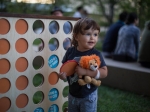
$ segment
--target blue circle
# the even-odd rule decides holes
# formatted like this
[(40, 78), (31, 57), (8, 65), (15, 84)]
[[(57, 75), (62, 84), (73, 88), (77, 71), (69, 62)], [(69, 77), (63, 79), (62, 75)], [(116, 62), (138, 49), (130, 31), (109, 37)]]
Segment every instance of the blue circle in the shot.
[(54, 88), (50, 90), (48, 96), (49, 100), (51, 101), (55, 101), (58, 97), (59, 94), (57, 89), (55, 88)]
[(59, 60), (57, 56), (55, 55), (51, 55), (48, 60), (48, 64), (50, 68), (56, 68), (58, 66), (59, 62)]
[(48, 111), (49, 112), (59, 112), (59, 109), (57, 105), (56, 104), (52, 104), (54, 105), (51, 105)]
[(39, 107), (35, 109), (34, 112), (44, 112), (43, 108)]

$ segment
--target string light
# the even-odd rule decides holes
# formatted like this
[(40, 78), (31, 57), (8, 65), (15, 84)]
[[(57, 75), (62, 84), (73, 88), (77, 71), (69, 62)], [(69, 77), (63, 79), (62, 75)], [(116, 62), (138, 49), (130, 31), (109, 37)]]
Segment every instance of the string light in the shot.
[(55, 3), (55, 0), (17, 0), (17, 2), (32, 3), (37, 3), (46, 4), (50, 4)]

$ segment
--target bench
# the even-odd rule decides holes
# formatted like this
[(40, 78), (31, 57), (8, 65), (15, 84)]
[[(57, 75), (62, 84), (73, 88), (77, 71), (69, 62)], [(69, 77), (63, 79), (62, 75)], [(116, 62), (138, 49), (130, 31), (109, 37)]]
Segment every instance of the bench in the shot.
[(103, 85), (109, 86), (112, 87), (119, 89), (129, 91), (138, 94), (148, 96), (150, 96), (150, 69), (142, 67), (139, 63), (135, 62), (121, 62), (113, 60), (108, 58), (104, 58), (105, 61), (108, 68), (108, 76), (106, 78), (102, 79), (101, 80)]

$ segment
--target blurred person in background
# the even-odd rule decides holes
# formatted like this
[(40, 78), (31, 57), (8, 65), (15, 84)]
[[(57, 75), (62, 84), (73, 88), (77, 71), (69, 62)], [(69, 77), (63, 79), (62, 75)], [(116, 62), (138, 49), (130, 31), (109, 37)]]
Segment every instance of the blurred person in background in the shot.
[(111, 58), (112, 58), (112, 55), (115, 49), (117, 42), (119, 29), (124, 25), (125, 25), (125, 23), (128, 13), (125, 11), (124, 11), (120, 13), (119, 16), (118, 21), (111, 25), (107, 31), (106, 33), (102, 47), (102, 50), (104, 57)]
[(73, 15), (73, 17), (78, 18), (83, 18), (84, 17), (85, 9), (84, 10), (83, 6), (80, 6), (76, 8), (76, 11)]
[(61, 8), (57, 6), (53, 6), (55, 7), (51, 10), (51, 15), (58, 16), (63, 16), (63, 12)]
[(143, 67), (150, 68), (150, 20), (148, 21), (146, 21), (144, 29), (141, 36), (140, 49), (139, 47), (138, 61)]
[(129, 14), (127, 18), (126, 25), (122, 26), (119, 31), (117, 43), (113, 56), (114, 61), (115, 60), (127, 62), (132, 62), (137, 61), (139, 46), (140, 34), (140, 30), (137, 26), (139, 22), (137, 14), (133, 12), (129, 13)]

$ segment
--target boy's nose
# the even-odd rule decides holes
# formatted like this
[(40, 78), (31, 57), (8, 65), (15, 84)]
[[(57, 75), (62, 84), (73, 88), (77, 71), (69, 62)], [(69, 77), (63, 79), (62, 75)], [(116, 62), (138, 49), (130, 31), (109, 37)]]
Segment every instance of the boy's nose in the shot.
[(90, 35), (91, 39), (94, 39), (94, 35)]

